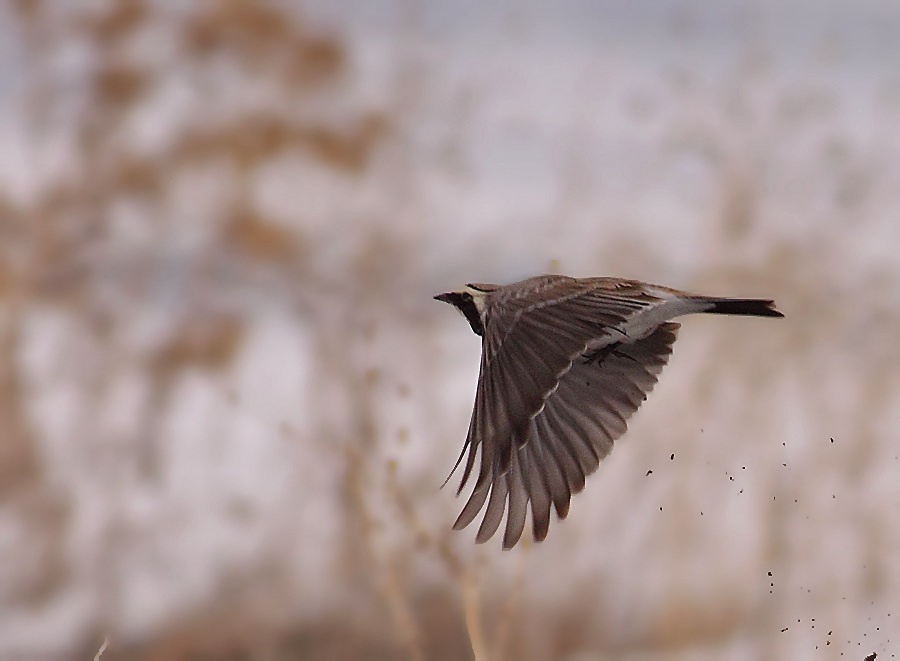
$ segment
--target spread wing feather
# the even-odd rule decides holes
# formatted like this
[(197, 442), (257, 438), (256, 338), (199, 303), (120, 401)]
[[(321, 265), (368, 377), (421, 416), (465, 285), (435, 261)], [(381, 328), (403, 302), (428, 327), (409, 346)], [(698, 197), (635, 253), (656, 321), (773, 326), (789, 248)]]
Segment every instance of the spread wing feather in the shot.
[(521, 537), (530, 506), (533, 535), (540, 542), (548, 532), (551, 505), (561, 519), (567, 516), (572, 495), (583, 490), (586, 476), (594, 472), (626, 429), (626, 422), (653, 387), (670, 354), (679, 324), (665, 322), (646, 337), (631, 341), (620, 329), (629, 318), (657, 300), (647, 296), (631, 296), (591, 290), (560, 300), (499, 313), (487, 318), (479, 383), (464, 452), (469, 451), (458, 493), (462, 490), (473, 472), (479, 450), (481, 459), (475, 487), (454, 526), (457, 530), (470, 524), (488, 503), (476, 539), (484, 543), (497, 532), (505, 512), (504, 548), (512, 548)]

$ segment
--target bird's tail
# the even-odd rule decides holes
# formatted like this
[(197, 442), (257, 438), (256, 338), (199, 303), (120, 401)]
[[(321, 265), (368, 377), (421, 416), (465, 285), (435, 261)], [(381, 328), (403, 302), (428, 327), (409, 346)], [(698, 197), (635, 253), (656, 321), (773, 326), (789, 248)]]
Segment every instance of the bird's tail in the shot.
[(703, 312), (718, 314), (772, 317), (782, 318), (784, 314), (774, 308), (774, 301), (762, 299), (745, 299), (702, 297), (700, 299), (711, 306)]

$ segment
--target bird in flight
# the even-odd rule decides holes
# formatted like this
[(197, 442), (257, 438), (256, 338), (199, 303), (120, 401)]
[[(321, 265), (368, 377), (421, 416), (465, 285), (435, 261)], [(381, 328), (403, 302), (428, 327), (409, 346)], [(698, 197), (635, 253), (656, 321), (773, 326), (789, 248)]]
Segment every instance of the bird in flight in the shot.
[(771, 300), (698, 296), (662, 286), (615, 278), (575, 278), (559, 275), (541, 275), (508, 285), (468, 284), (461, 290), (438, 295), (433, 298), (454, 305), (467, 319), (473, 331), (482, 338), (482, 355), (474, 407), (465, 443), (451, 476), (468, 452), (457, 496), (472, 476), (479, 449), (480, 459), (474, 489), (452, 528), (459, 530), (470, 524), (487, 505), (476, 539), (479, 544), (493, 537), (507, 511), (503, 548), (511, 549), (521, 538), (530, 506), (534, 541), (543, 542), (548, 532), (552, 505), (561, 520), (567, 516), (572, 495), (584, 489), (585, 479), (611, 451), (614, 441), (626, 432), (626, 422), (645, 399), (669, 357), (680, 325), (670, 320), (685, 314), (706, 313), (783, 318)]

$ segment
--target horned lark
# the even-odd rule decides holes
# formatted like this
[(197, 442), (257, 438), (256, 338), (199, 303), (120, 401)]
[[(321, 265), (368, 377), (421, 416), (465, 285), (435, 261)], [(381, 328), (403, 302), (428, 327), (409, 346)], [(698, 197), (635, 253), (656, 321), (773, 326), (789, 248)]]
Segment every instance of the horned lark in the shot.
[(701, 312), (766, 317), (783, 317), (770, 300), (701, 297), (661, 286), (613, 278), (574, 278), (557, 275), (542, 275), (508, 285), (470, 284), (460, 291), (441, 294), (434, 298), (455, 306), (467, 319), (473, 331), (482, 338), (482, 357), (474, 407), (465, 443), (451, 476), (469, 450), (457, 496), (470, 479), (480, 447), (480, 464), (474, 489), (453, 527), (458, 530), (470, 524), (488, 503), (476, 539), (481, 544), (495, 534), (507, 509), (503, 548), (512, 548), (521, 537), (530, 503), (534, 541), (543, 541), (548, 533), (551, 504), (560, 520), (567, 516), (572, 495), (583, 490), (586, 476), (594, 472), (626, 428), (626, 421), (644, 401), (669, 357), (680, 324), (669, 321), (681, 315)]

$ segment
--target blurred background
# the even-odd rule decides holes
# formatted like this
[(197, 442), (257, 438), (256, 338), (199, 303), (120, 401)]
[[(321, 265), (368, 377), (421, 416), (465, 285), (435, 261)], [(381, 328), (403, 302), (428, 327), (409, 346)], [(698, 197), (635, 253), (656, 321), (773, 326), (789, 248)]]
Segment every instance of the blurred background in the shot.
[[(112, 659), (770, 659), (893, 658), (900, 641), (900, 6), (887, 0), (564, 2), (409, 0), (328, 1), (16, 0), (0, 11), (0, 659), (62, 659)], [(544, 543), (502, 552), (499, 537), (476, 547), (473, 530), (449, 530), (463, 501), (440, 487), (466, 436), (481, 347), (462, 317), (430, 297), (469, 282), (509, 282), (542, 272), (630, 277), (709, 294), (775, 298), (785, 320), (689, 317), (661, 381), (616, 448)]]

